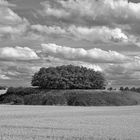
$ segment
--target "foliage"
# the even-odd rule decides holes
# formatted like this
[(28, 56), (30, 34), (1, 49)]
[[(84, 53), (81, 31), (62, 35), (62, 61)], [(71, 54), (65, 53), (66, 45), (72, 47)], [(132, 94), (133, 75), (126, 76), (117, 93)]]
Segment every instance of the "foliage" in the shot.
[(25, 88), (26, 87), (19, 87), (15, 88), (13, 87), (9, 87), (7, 90), (6, 94), (10, 95), (11, 94), (22, 96), (30, 94), (37, 94), (39, 90), (40, 89), (37, 89), (29, 87)]
[(139, 87), (135, 88), (137, 87), (128, 88), (130, 87), (120, 87), (120, 91), (131, 91), (140, 93), (140, 88)]
[(5, 103), (12, 104), (16, 104), (35, 105), (61, 105), (80, 106), (112, 106), (129, 105), (133, 105), (140, 104), (140, 94), (134, 92), (126, 91), (121, 91), (123, 92), (117, 91), (113, 91), (93, 90), (82, 90), (78, 89), (72, 90), (47, 90), (42, 89), (26, 88), (21, 87), (19, 88), (9, 88), (6, 94), (2, 95), (0, 95), (0, 102), (1, 104)]
[(113, 89), (114, 88), (110, 87), (106, 90), (112, 91)]
[(140, 87), (137, 88), (133, 87), (129, 90), (132, 91), (140, 93)]
[(120, 91), (123, 91), (125, 89), (122, 87), (120, 87)]
[(46, 94), (30, 94), (32, 95), (28, 95), (24, 97), (24, 103), (27, 105), (65, 105), (66, 104), (66, 100), (64, 96), (60, 95)]
[(105, 85), (105, 79), (101, 73), (99, 72), (95, 72), (94, 70), (85, 68), (85, 67), (74, 66), (72, 65), (68, 65), (66, 66), (52, 67), (46, 68), (42, 68), (38, 71), (40, 72), (35, 73), (32, 79), (32, 83), (31, 81), (32, 86), (37, 86), (43, 89), (104, 89)]
[(4, 86), (0, 86), (0, 90), (5, 90), (7, 88)]
[[(2, 96), (2, 98), (0, 98), (0, 102), (1, 102), (5, 104), (5, 103), (8, 103), (8, 104), (24, 104), (24, 100), (23, 97), (19, 96), (18, 95), (12, 94), (11, 95), (6, 95), (6, 96), (4, 95)], [(3, 99), (3, 100), (2, 100)], [(1, 100), (2, 100), (2, 101)]]

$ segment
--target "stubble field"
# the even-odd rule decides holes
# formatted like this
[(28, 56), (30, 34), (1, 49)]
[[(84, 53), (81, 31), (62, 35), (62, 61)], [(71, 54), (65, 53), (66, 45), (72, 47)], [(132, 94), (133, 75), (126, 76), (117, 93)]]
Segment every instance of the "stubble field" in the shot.
[(48, 140), (46, 139), (53, 140), (140, 140), (140, 106), (115, 107), (78, 107), (56, 106), (20, 106), (0, 105), (0, 140)]

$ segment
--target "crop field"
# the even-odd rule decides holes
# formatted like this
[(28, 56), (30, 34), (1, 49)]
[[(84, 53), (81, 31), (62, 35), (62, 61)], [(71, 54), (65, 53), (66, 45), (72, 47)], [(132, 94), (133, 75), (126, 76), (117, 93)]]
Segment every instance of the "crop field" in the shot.
[(57, 106), (20, 106), (0, 105), (0, 140), (140, 140), (140, 106), (115, 107), (79, 107)]

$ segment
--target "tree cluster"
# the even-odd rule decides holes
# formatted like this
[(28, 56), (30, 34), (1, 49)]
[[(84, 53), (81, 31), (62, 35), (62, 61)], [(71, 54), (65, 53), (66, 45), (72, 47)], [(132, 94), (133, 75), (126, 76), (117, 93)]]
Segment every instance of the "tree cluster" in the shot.
[(4, 86), (0, 86), (0, 90), (5, 90), (7, 88)]
[(138, 88), (134, 87), (130, 87), (132, 88), (126, 87), (120, 87), (120, 90), (123, 91), (132, 91), (140, 93), (140, 87), (136, 87)]
[(32, 86), (38, 86), (39, 88), (46, 89), (104, 89), (105, 85), (106, 82), (104, 77), (102, 74), (102, 73), (94, 71), (93, 69), (87, 69), (86, 67), (82, 67), (70, 65), (65, 66), (65, 65), (62, 66), (45, 68), (42, 68), (36, 73), (34, 75), (31, 82)]

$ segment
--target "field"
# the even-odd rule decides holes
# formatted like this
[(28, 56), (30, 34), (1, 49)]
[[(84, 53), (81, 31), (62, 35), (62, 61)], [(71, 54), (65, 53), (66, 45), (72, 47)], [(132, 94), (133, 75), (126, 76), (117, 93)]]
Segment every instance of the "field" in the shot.
[(48, 140), (46, 139), (53, 140), (140, 140), (140, 106), (136, 106), (114, 107), (79, 107), (57, 106), (30, 106), (0, 105), (0, 140)]

